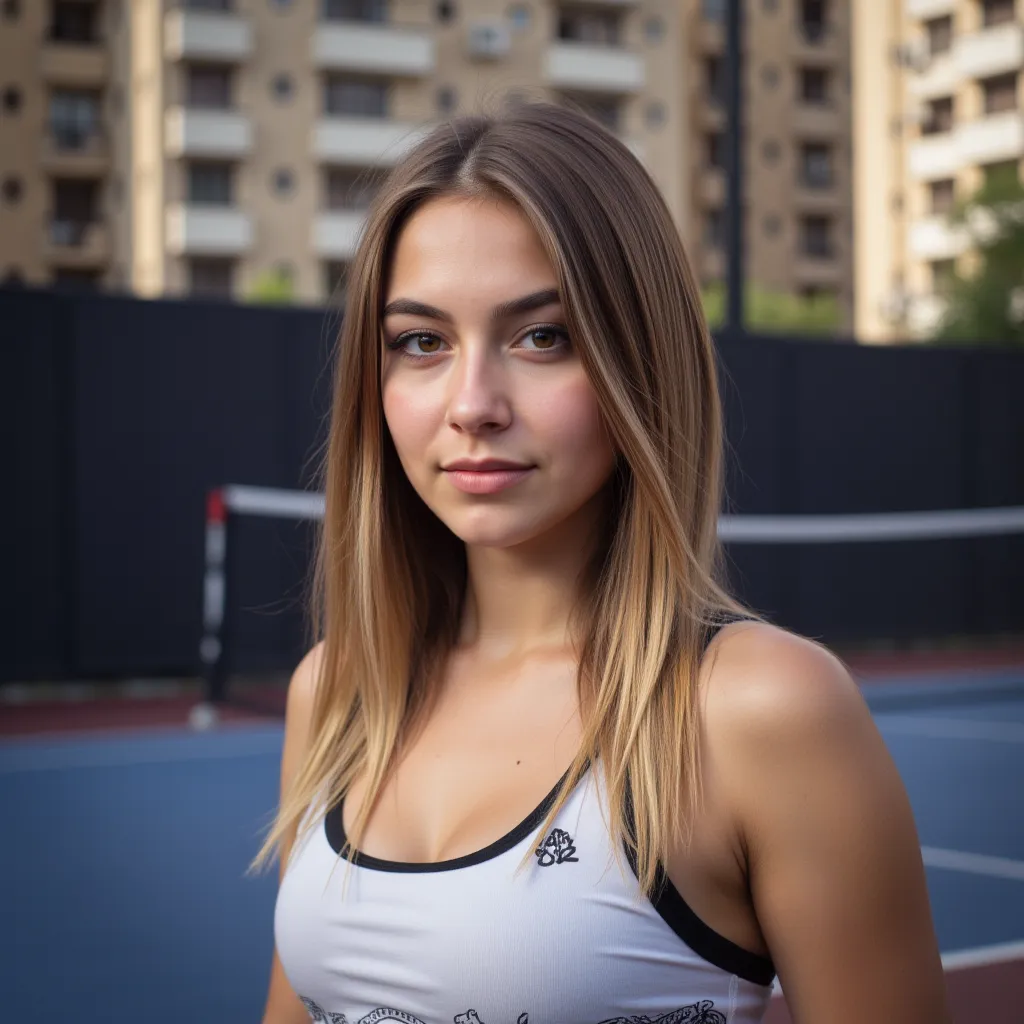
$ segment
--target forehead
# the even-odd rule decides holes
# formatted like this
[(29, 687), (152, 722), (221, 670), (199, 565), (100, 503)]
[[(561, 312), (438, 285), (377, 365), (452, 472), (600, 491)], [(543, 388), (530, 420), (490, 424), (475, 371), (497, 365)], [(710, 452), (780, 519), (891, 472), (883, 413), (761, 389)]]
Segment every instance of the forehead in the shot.
[(446, 197), (428, 201), (410, 217), (397, 238), (388, 275), (387, 297), (426, 297), (424, 291), (450, 291), (454, 286), (464, 291), (497, 290), (552, 286), (555, 282), (555, 273), (541, 241), (528, 219), (513, 202), (495, 197), (472, 198)]

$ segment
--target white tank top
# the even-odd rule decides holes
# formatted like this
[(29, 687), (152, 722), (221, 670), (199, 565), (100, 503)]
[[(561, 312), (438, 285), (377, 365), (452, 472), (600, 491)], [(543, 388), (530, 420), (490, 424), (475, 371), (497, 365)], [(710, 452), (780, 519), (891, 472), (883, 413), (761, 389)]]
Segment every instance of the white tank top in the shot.
[[(546, 837), (537, 833), (562, 781), (526, 819), (495, 843), (473, 854), (433, 864), (388, 861), (358, 853), (343, 897), (344, 862), (337, 857), (345, 842), (341, 804), (297, 843), (280, 887), (275, 910), (275, 942), (286, 975), (315, 1022), (345, 1024), (756, 1024), (767, 1009), (774, 972), (771, 962), (736, 945), (701, 922), (660, 870), (660, 893), (653, 902), (641, 894), (631, 857), (616, 856), (605, 821), (604, 785), (592, 763), (580, 779)], [(514, 877), (516, 867), (529, 848), (535, 861)]]

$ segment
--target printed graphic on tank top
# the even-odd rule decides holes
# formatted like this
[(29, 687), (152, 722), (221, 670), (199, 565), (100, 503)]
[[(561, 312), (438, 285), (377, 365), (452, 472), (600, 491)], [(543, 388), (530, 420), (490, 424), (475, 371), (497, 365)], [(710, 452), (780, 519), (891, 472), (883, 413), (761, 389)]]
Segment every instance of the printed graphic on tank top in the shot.
[[(766, 1012), (775, 971), (770, 961), (732, 943), (699, 920), (661, 870), (654, 902), (641, 893), (632, 859), (615, 853), (605, 819), (607, 805), (599, 763), (588, 766), (545, 837), (537, 833), (562, 781), (527, 818), (500, 840), (473, 854), (433, 864), (397, 863), (357, 853), (346, 894), (342, 892), (346, 864), (337, 857), (345, 841), (341, 804), (299, 842), (282, 881), (275, 910), (275, 940), (284, 971), (315, 1022), (337, 1024), (756, 1024)], [(531, 846), (534, 862), (516, 876), (516, 867)]]

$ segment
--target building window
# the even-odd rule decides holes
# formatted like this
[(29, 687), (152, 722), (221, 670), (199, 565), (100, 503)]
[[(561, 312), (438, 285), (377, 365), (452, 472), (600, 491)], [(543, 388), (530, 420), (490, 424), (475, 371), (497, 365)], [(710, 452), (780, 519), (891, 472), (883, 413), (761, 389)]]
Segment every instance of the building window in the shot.
[(770, 14), (775, 13), (778, 9), (778, 0), (763, 0), (763, 8), (765, 12)]
[(440, 0), (437, 5), (437, 18), (440, 23), (445, 24), (451, 23), (455, 20), (456, 14), (455, 4), (449, 0)]
[(724, 21), (726, 10), (726, 6), (727, 0), (702, 0), (701, 10), (704, 18), (711, 21)]
[(290, 195), (294, 192), (295, 183), (294, 174), (290, 169), (284, 168), (280, 168), (273, 173), (272, 180), (272, 187), (274, 192), (279, 196), (285, 197)]
[(778, 84), (780, 76), (778, 67), (770, 64), (765, 66), (762, 70), (762, 80), (764, 84), (768, 89), (772, 90), (776, 88)]
[(8, 20), (16, 20), (20, 15), (21, 11), (20, 0), (3, 0), (2, 9), (3, 16)]
[(833, 167), (832, 150), (829, 145), (818, 143), (803, 143), (800, 149), (800, 183), (809, 188), (829, 188), (833, 183)]
[(190, 65), (186, 67), (185, 97), (187, 106), (202, 109), (227, 109), (231, 107), (232, 73), (231, 68), (212, 65)]
[(956, 279), (955, 259), (946, 259), (931, 262), (930, 266), (932, 282), (932, 293), (938, 296), (948, 296), (951, 291)]
[(183, 5), (186, 9), (223, 12), (230, 11), (233, 9), (233, 0), (185, 0)]
[(705, 60), (705, 87), (710, 102), (716, 105), (724, 104), (726, 96), (726, 87), (724, 71), (724, 62), (720, 56), (707, 56)]
[(560, 40), (608, 46), (619, 46), (621, 41), (621, 14), (617, 11), (584, 7), (566, 6), (558, 12), (557, 36)]
[(800, 23), (802, 32), (806, 42), (817, 43), (824, 39), (827, 29), (827, 7), (826, 0), (801, 0), (800, 9)]
[(279, 73), (272, 78), (271, 87), (271, 92), (274, 98), (282, 102), (290, 100), (294, 91), (294, 83), (292, 77), (287, 73)]
[(96, 221), (98, 188), (98, 181), (85, 179), (57, 179), (53, 181), (51, 239), (56, 245), (77, 246), (82, 245), (87, 228)]
[(981, 83), (984, 97), (984, 113), (991, 114), (1017, 109), (1017, 72), (1012, 72), (986, 79)]
[(1015, 21), (1015, 0), (981, 0), (982, 14), (982, 23), (985, 28)]
[(386, 117), (388, 113), (388, 83), (366, 80), (338, 75), (328, 75), (324, 81), (324, 112), (330, 115), (380, 117)]
[(94, 3), (84, 3), (79, 0), (55, 0), (52, 7), (52, 15), (49, 32), (50, 40), (69, 43), (88, 44), (98, 42), (98, 5)]
[(928, 101), (926, 115), (921, 130), (924, 135), (935, 134), (952, 130), (954, 122), (954, 104), (953, 97), (944, 97)]
[(830, 217), (816, 215), (802, 217), (800, 223), (800, 241), (802, 254), (813, 259), (828, 259), (832, 257), (831, 222)]
[(708, 167), (716, 169), (724, 169), (725, 163), (725, 137), (723, 133), (719, 132), (707, 133), (706, 140), (706, 155)]
[(198, 257), (188, 260), (188, 287), (191, 294), (207, 297), (230, 298), (233, 292), (234, 261), (227, 258)]
[(388, 5), (387, 0), (323, 0), (323, 17), (327, 20), (345, 20), (380, 23), (388, 21)]
[(803, 103), (817, 105), (826, 105), (829, 101), (829, 71), (821, 68), (801, 68), (800, 73), (800, 98)]
[(952, 47), (953, 35), (953, 19), (951, 15), (926, 20), (924, 24), (928, 42), (928, 48), (930, 55), (935, 56), (949, 51)]
[(766, 236), (772, 238), (778, 236), (781, 230), (781, 219), (778, 215), (770, 214), (764, 218), (763, 225), (763, 229)]
[(370, 170), (343, 168), (327, 168), (324, 179), (326, 207), (331, 210), (365, 211), (370, 207), (382, 184), (382, 176), (378, 173)]
[(23, 193), (23, 187), (21, 179), (15, 176), (11, 176), (4, 179), (0, 189), (0, 193), (5, 201), (11, 204), (15, 204), (20, 201)]
[(781, 153), (781, 147), (777, 140), (769, 139), (762, 144), (762, 155), (765, 161), (769, 163), (773, 163), (777, 161)]
[(100, 98), (97, 92), (73, 90), (59, 90), (51, 93), (49, 105), (49, 126), (52, 137), (58, 148), (71, 150), (85, 148), (100, 133)]
[(929, 206), (931, 214), (944, 215), (952, 213), (955, 203), (955, 179), (942, 179), (931, 182), (929, 186)]
[(720, 249), (724, 247), (725, 241), (725, 219), (723, 210), (719, 209), (705, 211), (704, 242), (707, 247), (713, 249)]
[(563, 101), (593, 119), (612, 132), (619, 132), (621, 125), (621, 113), (622, 105), (620, 99), (616, 97), (593, 96), (584, 94), (567, 94), (563, 96)]
[(331, 260), (325, 262), (323, 266), (324, 286), (325, 299), (329, 302), (341, 302), (344, 297), (344, 291), (348, 283), (349, 265), (346, 261)]
[(16, 86), (8, 86), (3, 91), (2, 104), (5, 113), (10, 114), (16, 113), (20, 110), (22, 103), (22, 95), (20, 89)]
[(187, 199), (189, 203), (201, 205), (228, 206), (232, 204), (233, 196), (233, 169), (231, 164), (222, 162), (191, 162), (187, 168)]

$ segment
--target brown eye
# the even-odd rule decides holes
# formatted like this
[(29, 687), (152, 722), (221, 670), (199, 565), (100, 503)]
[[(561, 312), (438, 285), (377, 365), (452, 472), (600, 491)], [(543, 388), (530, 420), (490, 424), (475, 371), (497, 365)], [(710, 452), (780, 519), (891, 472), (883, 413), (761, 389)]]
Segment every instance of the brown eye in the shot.
[(523, 338), (533, 344), (527, 350), (542, 351), (550, 351), (568, 344), (568, 337), (565, 332), (553, 327), (541, 327), (533, 328)]
[(412, 340), (415, 342), (419, 350), (428, 354), (432, 354), (438, 351), (441, 343), (439, 338), (435, 336), (425, 334), (413, 335)]

